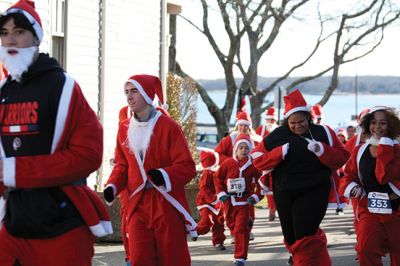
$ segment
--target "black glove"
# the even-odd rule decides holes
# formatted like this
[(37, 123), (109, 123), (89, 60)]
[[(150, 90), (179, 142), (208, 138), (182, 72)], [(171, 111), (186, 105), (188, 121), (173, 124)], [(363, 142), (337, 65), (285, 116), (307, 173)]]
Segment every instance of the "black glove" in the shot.
[(225, 195), (224, 195), (220, 197), (219, 200), (224, 203), (225, 202), (227, 202), (225, 201), (229, 198)]
[(256, 200), (252, 197), (251, 196), (247, 198), (247, 200), (248, 204), (252, 206), (256, 204)]
[(165, 185), (165, 181), (161, 172), (162, 171), (160, 171), (156, 169), (152, 169), (146, 173), (149, 175), (151, 180), (156, 186), (160, 186)]
[(113, 188), (110, 186), (106, 188), (105, 188), (103, 192), (104, 198), (106, 201), (110, 203), (111, 202), (115, 199), (114, 194)]

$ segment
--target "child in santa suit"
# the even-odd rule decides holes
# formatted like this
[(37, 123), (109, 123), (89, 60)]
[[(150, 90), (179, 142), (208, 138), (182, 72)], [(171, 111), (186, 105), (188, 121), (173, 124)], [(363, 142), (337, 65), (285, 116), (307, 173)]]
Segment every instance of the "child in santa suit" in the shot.
[[(266, 123), (265, 125), (261, 125), (255, 130), (256, 134), (257, 134), (263, 138), (264, 138), (278, 126), (277, 122), (278, 118), (276, 110), (274, 106), (268, 108), (266, 114)], [(271, 189), (266, 194), (268, 206), (269, 212), (269, 221), (274, 221), (276, 217), (276, 206)], [(271, 182), (267, 185), (271, 188), (272, 188), (272, 178), (267, 178), (266, 181)], [(266, 176), (265, 172), (262, 176)]]
[(228, 159), (221, 164), (219, 169), (216, 174), (214, 181), (218, 199), (224, 203), (224, 211), (226, 223), (235, 238), (234, 251), (235, 265), (243, 265), (247, 257), (249, 241), (250, 224), (251, 220), (250, 215), (250, 207), (257, 203), (261, 196), (260, 192), (255, 193), (255, 184), (252, 179), (258, 181), (260, 174), (253, 164), (249, 153), (252, 147), (249, 136), (245, 134), (240, 134), (237, 138), (233, 147), (233, 157)]
[(215, 149), (215, 150), (219, 155), (220, 160), (220, 164), (227, 159), (232, 157), (232, 152), (235, 141), (239, 134), (244, 134), (249, 136), (253, 148), (262, 140), (261, 136), (257, 135), (252, 128), (252, 120), (249, 113), (245, 112), (238, 112), (236, 118), (235, 127), (233, 131), (227, 136), (222, 139), (218, 144)]
[(355, 214), (358, 218), (357, 241), (357, 248), (359, 263), (363, 266), (382, 265), (382, 257), (389, 251), (392, 265), (400, 265), (400, 246), (398, 242), (400, 234), (400, 146), (397, 140), (400, 136), (400, 120), (394, 111), (390, 107), (378, 106), (371, 109), (361, 122), (364, 134), (370, 138), (364, 143), (355, 148), (345, 169), (345, 176), (341, 179), (340, 190), (346, 197), (358, 198), (358, 207)]
[(214, 175), (218, 167), (218, 154), (210, 149), (205, 149), (200, 152), (200, 160), (201, 164), (204, 169), (200, 179), (199, 188), (199, 192), (196, 199), (196, 203), (201, 219), (196, 230), (199, 235), (204, 235), (208, 233), (211, 227), (212, 235), (212, 242), (214, 247), (218, 250), (225, 250), (224, 241), (226, 237), (224, 233), (224, 219), (221, 204), (217, 198), (214, 185)]

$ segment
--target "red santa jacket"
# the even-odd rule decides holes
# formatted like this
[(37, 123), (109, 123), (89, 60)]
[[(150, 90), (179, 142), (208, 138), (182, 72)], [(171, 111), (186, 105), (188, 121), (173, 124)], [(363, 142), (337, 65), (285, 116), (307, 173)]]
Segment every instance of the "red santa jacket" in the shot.
[[(288, 153), (288, 149), (293, 148), (289, 146), (289, 143), (284, 144), (280, 144), (285, 142), (288, 129), (280, 127), (269, 134), (267, 138), (279, 138), (279, 145), (277, 144), (275, 148), (268, 150), (265, 145), (265, 140), (258, 145), (252, 150), (251, 154), (254, 164), (258, 170), (263, 171), (267, 173), (271, 172), (282, 163)], [(317, 130), (326, 132), (324, 137), (328, 140), (326, 141), (319, 140), (321, 147), (320, 153), (314, 155), (316, 155), (320, 163), (334, 170), (339, 168), (347, 161), (349, 154), (344, 148), (343, 144), (339, 142), (333, 130), (326, 126), (312, 125), (311, 129), (314, 130), (313, 134), (316, 135)], [(305, 173), (310, 169), (303, 168)], [(307, 149), (303, 152), (309, 152)]]
[[(397, 141), (384, 137), (382, 137), (377, 148), (375, 172), (377, 182), (382, 185), (388, 184), (394, 193), (398, 196), (400, 196), (400, 146)], [(352, 188), (358, 185), (363, 186), (362, 182), (362, 178), (360, 175), (359, 166), (360, 160), (363, 154), (368, 151), (369, 144), (367, 142), (356, 147), (350, 158), (345, 169), (345, 176), (341, 179), (339, 192), (343, 195), (349, 198)], [(365, 196), (360, 202), (364, 207), (367, 206), (367, 200)]]
[[(238, 131), (234, 131), (229, 135), (223, 138), (218, 144), (215, 149), (215, 150), (219, 155), (219, 162), (220, 164), (227, 159), (232, 157), (232, 153), (234, 144), (236, 140), (236, 139), (240, 133)], [(261, 137), (257, 135), (250, 135), (251, 143), (253, 148), (261, 141)]]
[(52, 143), (51, 153), (47, 154), (13, 157), (5, 157), (3, 147), (4, 143), (1, 143), (0, 147), (3, 164), (3, 182), (6, 187), (25, 189), (59, 186), (72, 202), (94, 235), (103, 236), (113, 232), (106, 208), (96, 193), (85, 185), (68, 185), (88, 176), (99, 168), (102, 162), (103, 142), (103, 133), (102, 128), (96, 115), (87, 102), (78, 84), (69, 76), (65, 74), (65, 82), (59, 100), (58, 108)]
[[(234, 206), (243, 205), (247, 205), (247, 198), (251, 196), (255, 199), (256, 203), (260, 200), (261, 196), (261, 192), (257, 184), (259, 179), (261, 175), (259, 171), (255, 168), (250, 157), (238, 161), (234, 158), (230, 158), (223, 162), (215, 175), (214, 180), (217, 195), (218, 199), (225, 195), (230, 196), (231, 204)], [(245, 182), (245, 187), (244, 191), (241, 195), (237, 193), (233, 193), (229, 192), (229, 180), (238, 179), (236, 178), (243, 177)]]
[(214, 177), (215, 171), (213, 171), (209, 169), (204, 169), (204, 170), (201, 176), (199, 184), (199, 191), (196, 200), (197, 209), (200, 210), (204, 208), (208, 208), (210, 210), (217, 216), (220, 211), (220, 205), (216, 195), (216, 193), (214, 185)]
[(195, 164), (188, 148), (187, 142), (179, 125), (169, 117), (158, 111), (152, 119), (153, 133), (146, 151), (143, 164), (137, 152), (132, 152), (128, 146), (127, 139), (127, 135), (130, 119), (124, 121), (119, 127), (115, 152), (115, 157), (116, 163), (107, 182), (107, 186), (112, 186), (115, 190), (115, 195), (119, 194), (122, 190), (126, 188), (130, 197), (127, 208), (127, 219), (130, 219), (140, 201), (142, 196), (145, 191), (146, 181), (151, 182), (148, 178), (146, 173), (152, 169), (159, 169), (163, 175), (165, 182), (165, 186), (158, 187), (153, 184), (156, 189), (171, 203), (182, 216), (186, 223), (186, 228), (189, 233), (194, 233), (197, 225), (191, 216), (185, 194), (185, 185), (196, 175)]

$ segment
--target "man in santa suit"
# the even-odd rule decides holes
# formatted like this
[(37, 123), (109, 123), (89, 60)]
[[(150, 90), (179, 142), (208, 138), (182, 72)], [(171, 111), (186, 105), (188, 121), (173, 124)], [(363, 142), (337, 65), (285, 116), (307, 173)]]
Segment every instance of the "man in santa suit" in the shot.
[(86, 178), (100, 167), (102, 161), (103, 143), (103, 132), (97, 116), (86, 100), (77, 82), (64, 71), (57, 61), (46, 54), (40, 53), (38, 48), (43, 37), (43, 30), (40, 18), (35, 9), (33, 2), (21, 0), (2, 13), (0, 19), (0, 58), (10, 75), (2, 81), (0, 96), (0, 135), (0, 188), (4, 193), (1, 198), (0, 217), (3, 224), (0, 230), (0, 265), (5, 266), (21, 265), (36, 266), (63, 265), (91, 265), (94, 252), (94, 236), (104, 236), (112, 232), (111, 224), (105, 206), (95, 192), (86, 186)]
[(195, 165), (190, 153), (187, 142), (179, 125), (169, 117), (156, 109), (153, 103), (156, 94), (162, 104), (163, 102), (161, 82), (156, 76), (142, 74), (131, 76), (125, 84), (125, 93), (128, 98), (128, 103), (134, 114), (130, 119), (126, 120), (119, 126), (115, 154), (116, 163), (108, 180), (104, 195), (107, 202), (111, 202), (122, 190), (127, 189), (129, 196), (129, 200), (126, 207), (127, 227), (129, 238), (129, 252), (132, 265), (185, 265), (190, 265), (190, 256), (185, 234), (189, 233), (193, 238), (197, 237), (196, 228), (197, 224), (190, 215), (188, 204), (185, 195), (185, 186), (196, 174)]
[(211, 227), (212, 233), (212, 243), (216, 250), (225, 250), (224, 241), (226, 237), (224, 233), (224, 222), (223, 211), (220, 203), (217, 198), (214, 183), (214, 173), (218, 170), (219, 158), (217, 153), (210, 149), (203, 148), (200, 152), (200, 162), (203, 168), (203, 170), (199, 184), (199, 192), (196, 199), (196, 204), (201, 218), (197, 228), (197, 233), (200, 235), (204, 235), (208, 233)]
[[(271, 132), (276, 128), (278, 127), (277, 122), (278, 118), (276, 110), (274, 106), (271, 106), (271, 107), (267, 109), (266, 116), (266, 123), (265, 125), (261, 125), (255, 130), (256, 134), (257, 134), (263, 138), (264, 138)], [(269, 190), (266, 194), (268, 204), (269, 214), (269, 221), (274, 221), (276, 217), (276, 207), (271, 190)], [(272, 188), (272, 178), (267, 178), (268, 182), (270, 182), (269, 187)], [(263, 176), (267, 174), (265, 172)]]

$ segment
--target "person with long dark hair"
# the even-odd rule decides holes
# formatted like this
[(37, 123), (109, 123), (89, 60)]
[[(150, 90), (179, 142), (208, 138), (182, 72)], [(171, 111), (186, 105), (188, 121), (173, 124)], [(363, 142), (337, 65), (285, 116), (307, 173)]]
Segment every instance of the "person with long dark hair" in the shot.
[(327, 241), (325, 233), (319, 228), (320, 224), (326, 213), (330, 188), (331, 184), (330, 179), (332, 172), (342, 166), (347, 160), (349, 156), (343, 145), (337, 138), (334, 131), (325, 125), (314, 125), (311, 121), (310, 109), (300, 92), (296, 90), (284, 97), (285, 108), (283, 125), (271, 132), (253, 151), (254, 165), (261, 171), (270, 171), (273, 182), (274, 197), (279, 216), (285, 243), (288, 250), (293, 256), (294, 265), (330, 265), (331, 263), (327, 248)]
[(341, 181), (340, 191), (348, 198), (358, 198), (358, 206), (356, 215), (358, 219), (357, 240), (357, 249), (360, 265), (382, 265), (381, 257), (390, 252), (391, 265), (400, 265), (400, 246), (398, 242), (400, 235), (400, 148), (398, 140), (400, 136), (400, 119), (392, 108), (378, 106), (370, 109), (361, 122), (361, 126), (365, 135), (368, 136), (366, 142), (356, 147), (345, 169), (345, 175)]

